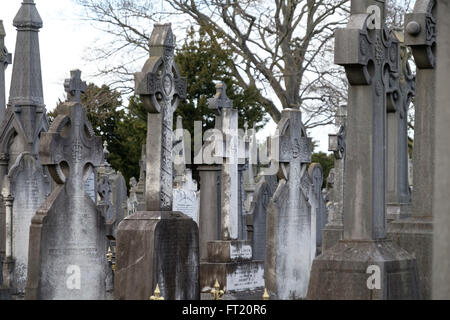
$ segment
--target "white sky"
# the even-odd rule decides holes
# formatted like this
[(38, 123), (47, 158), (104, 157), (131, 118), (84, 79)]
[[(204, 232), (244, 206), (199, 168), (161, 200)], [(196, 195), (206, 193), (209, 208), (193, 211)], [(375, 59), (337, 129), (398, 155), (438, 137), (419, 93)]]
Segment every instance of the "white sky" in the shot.
[[(104, 34), (92, 27), (89, 23), (79, 20), (83, 10), (70, 0), (35, 0), (39, 12), (44, 23), (40, 33), (40, 43), (44, 98), (48, 112), (56, 108), (57, 100), (65, 97), (63, 84), (65, 79), (69, 77), (71, 69), (81, 69), (83, 80), (102, 86), (102, 80), (93, 76), (97, 70), (95, 65), (83, 60), (87, 48), (104, 36)], [(16, 31), (12, 24), (13, 20), (21, 5), (22, 0), (1, 0), (0, 20), (3, 20), (6, 33), (5, 43), (8, 51), (14, 54)], [(314, 129), (309, 132), (310, 136), (320, 144), (316, 151), (328, 152), (328, 134), (334, 131), (334, 126), (324, 128)], [(272, 120), (258, 135), (258, 139), (262, 140), (275, 132), (276, 126)], [(12, 67), (10, 65), (6, 72), (6, 95), (8, 98)]]

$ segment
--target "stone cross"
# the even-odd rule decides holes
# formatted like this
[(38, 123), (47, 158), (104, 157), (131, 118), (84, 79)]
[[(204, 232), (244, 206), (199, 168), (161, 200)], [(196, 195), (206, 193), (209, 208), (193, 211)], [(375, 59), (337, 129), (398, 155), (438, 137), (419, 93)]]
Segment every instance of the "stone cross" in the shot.
[(415, 77), (412, 73), (409, 63), (409, 54), (407, 48), (403, 43), (404, 39), (403, 33), (395, 32), (394, 34), (400, 43), (398, 63), (398, 73), (390, 73), (390, 78), (388, 91), (387, 108), (387, 188), (388, 218), (394, 219), (407, 213), (405, 208), (411, 201), (411, 195), (409, 187), (408, 163), (409, 159), (408, 146), (408, 110), (415, 93)]
[(239, 198), (238, 143), (238, 111), (233, 108), (233, 102), (227, 96), (226, 91), (227, 87), (225, 83), (221, 82), (216, 85), (216, 96), (208, 101), (208, 107), (218, 111), (220, 115), (216, 120), (220, 119), (222, 135), (224, 136), (223, 145), (218, 148), (222, 150), (224, 162), (222, 166), (221, 200), (222, 204), (221, 225), (222, 241), (233, 240), (237, 240), (239, 236)]
[[(344, 238), (366, 240), (384, 239), (386, 237), (385, 178), (386, 100), (387, 89), (389, 78), (389, 72), (398, 72), (398, 42), (384, 26), (385, 2), (372, 0), (358, 1), (352, 0), (352, 14), (347, 28), (336, 30), (335, 55), (335, 63), (345, 67), (349, 84), (348, 115), (348, 125), (346, 147), (346, 166), (352, 170), (345, 170), (344, 207)], [(375, 13), (367, 14), (368, 5), (378, 7)], [(372, 25), (373, 19), (380, 23), (379, 29)]]
[(172, 157), (173, 143), (173, 115), (181, 100), (186, 99), (187, 84), (186, 79), (181, 77), (179, 70), (174, 61), (175, 40), (170, 24), (156, 24), (149, 41), (150, 49), (150, 56), (143, 68), (142, 72), (135, 74), (135, 92), (140, 96), (148, 113), (148, 125), (146, 159), (146, 210), (151, 211), (172, 211), (173, 165)]
[[(351, 0), (351, 14), (347, 27), (336, 31), (335, 36), (335, 63), (344, 66), (349, 84), (348, 95), (348, 114), (345, 161), (344, 208), (344, 232), (343, 239), (317, 257), (313, 262), (307, 298), (313, 300), (357, 299), (368, 300), (412, 300), (420, 298), (417, 269), (417, 262), (415, 257), (386, 237), (387, 232), (385, 191), (386, 169), (386, 120), (387, 96), (392, 73), (398, 73), (398, 42), (384, 26), (385, 0)], [(365, 275), (372, 268), (379, 270), (380, 287), (371, 287)]]
[(280, 179), (277, 189), (270, 201), (267, 211), (267, 254), (265, 270), (266, 285), (269, 291), (276, 295), (280, 299), (288, 299), (305, 298), (307, 291), (311, 263), (314, 256), (310, 254), (316, 251), (316, 241), (312, 239), (312, 232), (311, 207), (308, 201), (312, 184), (307, 171), (309, 162), (311, 162), (312, 142), (307, 136), (306, 131), (301, 120), (302, 115), (300, 111), (295, 109), (284, 109), (277, 130), (276, 136), (272, 143), (279, 143), (279, 155), (279, 159), (271, 159), (280, 164), (278, 175)]
[(86, 92), (87, 88), (87, 86), (86, 82), (82, 81), (81, 80), (81, 71), (79, 70), (74, 70), (72, 71), (71, 72), (71, 78), (66, 80), (65, 79), (64, 88), (68, 95), (68, 101), (80, 103), (81, 101), (81, 94)]
[[(100, 300), (105, 298), (106, 269), (107, 265), (105, 254), (107, 249), (106, 222), (95, 203), (85, 192), (84, 183), (94, 170), (103, 163), (102, 138), (96, 136), (86, 116), (86, 111), (79, 102), (68, 101), (58, 107), (57, 115), (49, 131), (41, 134), (39, 149), (41, 163), (47, 167), (56, 184), (52, 193), (33, 218), (30, 230), (30, 250), (32, 254), (29, 260), (26, 299), (49, 300), (73, 299), (84, 300)], [(80, 273), (79, 290), (72, 290), (78, 286), (69, 282), (68, 275), (74, 272)], [(81, 84), (79, 71), (71, 71), (71, 82)], [(75, 92), (68, 92), (73, 97), (79, 97), (80, 86), (74, 86)], [(46, 277), (50, 272), (53, 277)]]
[(85, 111), (79, 102), (74, 100), (78, 99), (86, 84), (80, 80), (81, 71), (75, 70), (71, 72), (71, 78), (64, 83), (77, 83), (78, 85), (72, 87), (68, 94), (68, 99), (70, 103), (67, 103), (61, 107), (61, 111), (68, 114), (66, 122), (69, 118), (71, 123), (70, 130), (70, 134), (58, 132), (43, 133), (44, 139), (40, 145), (41, 164), (48, 166), (52, 175), (57, 184), (66, 184), (69, 189), (73, 189), (75, 195), (84, 196), (84, 180), (89, 177), (92, 167), (97, 167), (101, 165), (103, 161), (103, 147), (101, 138), (95, 136), (92, 127), (85, 120)]
[(6, 35), (3, 24), (3, 20), (0, 20), (0, 123), (2, 122), (5, 111), (6, 106), (5, 85), (5, 71), (8, 65), (12, 63), (12, 56), (7, 50), (4, 44), (4, 39)]
[[(285, 128), (279, 125), (279, 128), (285, 130), (289, 127), (289, 132), (279, 132), (280, 136), (279, 141), (279, 153), (280, 173), (282, 178), (296, 185), (300, 185), (300, 180), (306, 171), (306, 167), (301, 164), (311, 163), (312, 144), (312, 140), (306, 136), (304, 130), (302, 131), (303, 126), (301, 120), (301, 113), (291, 111), (287, 112), (283, 123), (288, 121), (289, 125)], [(298, 197), (294, 197), (291, 199), (298, 199)]]

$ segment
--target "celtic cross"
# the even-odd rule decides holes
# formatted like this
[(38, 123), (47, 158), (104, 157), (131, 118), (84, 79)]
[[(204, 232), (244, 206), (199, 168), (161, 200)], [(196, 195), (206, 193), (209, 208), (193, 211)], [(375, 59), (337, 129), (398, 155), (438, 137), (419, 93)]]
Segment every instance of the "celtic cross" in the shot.
[(81, 71), (79, 70), (75, 70), (71, 71), (71, 78), (66, 80), (65, 81), (64, 85), (65, 91), (66, 91), (68, 96), (68, 100), (72, 102), (76, 102), (80, 103), (81, 101), (81, 94), (86, 92), (87, 88), (86, 82), (82, 81), (81, 80)]
[(173, 178), (172, 174), (173, 168), (173, 117), (180, 101), (186, 98), (187, 83), (185, 78), (181, 78), (179, 70), (174, 61), (174, 55), (175, 41), (170, 24), (156, 24), (149, 41), (150, 49), (150, 57), (145, 64), (142, 71), (135, 74), (135, 92), (140, 96), (148, 113), (148, 128), (146, 149), (146, 207), (148, 211), (172, 211)]
[[(350, 21), (345, 29), (336, 30), (335, 53), (335, 63), (345, 67), (349, 85), (348, 117), (346, 163), (352, 165), (345, 165), (350, 169), (345, 171), (344, 211), (346, 223), (344, 233), (346, 239), (358, 239), (365, 240), (384, 239), (386, 235), (385, 183), (386, 96), (391, 73), (398, 73), (398, 42), (385, 27), (384, 19), (385, 2), (381, 0), (352, 0)], [(377, 11), (372, 9), (378, 7)]]
[[(99, 167), (103, 161), (102, 138), (95, 135), (91, 125), (86, 118), (86, 112), (82, 105), (78, 102), (68, 101), (59, 106), (57, 110), (57, 116), (48, 132), (41, 134), (41, 141), (39, 147), (39, 151), (41, 163), (49, 168), (50, 173), (57, 184), (65, 184), (68, 189), (68, 193), (75, 197), (84, 197), (84, 182), (90, 175), (94, 167)], [(72, 71), (72, 79), (80, 79), (81, 72), (77, 71)], [(79, 85), (74, 91), (81, 92)], [(67, 84), (71, 80), (66, 80)]]

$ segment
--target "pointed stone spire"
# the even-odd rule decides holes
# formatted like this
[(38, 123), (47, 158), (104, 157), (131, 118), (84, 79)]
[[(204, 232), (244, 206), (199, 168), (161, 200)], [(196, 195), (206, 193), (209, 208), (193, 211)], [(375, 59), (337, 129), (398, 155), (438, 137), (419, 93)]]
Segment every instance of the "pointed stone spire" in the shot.
[(9, 100), (9, 105), (13, 107), (31, 106), (38, 107), (44, 107), (43, 91), (41, 69), (40, 53), (38, 31), (44, 25), (33, 0), (24, 0), (14, 20), (13, 24), (17, 29), (17, 37)]
[(5, 91), (5, 71), (8, 65), (11, 64), (12, 56), (8, 52), (4, 44), (4, 39), (6, 35), (3, 24), (3, 20), (0, 20), (0, 125), (4, 116), (6, 104)]

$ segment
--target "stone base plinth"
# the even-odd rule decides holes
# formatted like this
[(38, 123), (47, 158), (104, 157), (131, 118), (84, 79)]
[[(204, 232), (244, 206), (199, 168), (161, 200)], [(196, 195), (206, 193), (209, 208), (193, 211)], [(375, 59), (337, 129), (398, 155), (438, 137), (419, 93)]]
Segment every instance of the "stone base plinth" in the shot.
[(420, 295), (416, 259), (407, 252), (390, 241), (383, 240), (381, 241), (341, 241), (335, 246), (314, 260), (311, 273), (308, 295), (308, 300), (385, 300), (420, 299)]
[(421, 295), (423, 299), (431, 299), (432, 263), (433, 233), (433, 223), (431, 218), (409, 218), (392, 222), (388, 226), (388, 238), (412, 255), (416, 258), (417, 262)]
[(251, 242), (247, 241), (242, 241), (234, 240), (232, 241), (212, 241), (207, 243), (207, 248), (208, 258), (207, 262), (220, 263), (234, 262), (241, 261), (252, 261), (252, 249)]
[(411, 204), (387, 204), (386, 215), (387, 213), (387, 218), (388, 222), (397, 221), (395, 220), (404, 219), (410, 217), (411, 213)]
[(233, 240), (231, 241), (212, 241), (207, 243), (208, 261), (200, 264), (200, 287), (202, 293), (210, 293), (214, 286), (217, 280), (226, 293), (231, 293), (247, 291), (253, 291), (259, 289), (264, 288), (264, 261), (252, 261), (252, 249), (251, 242)]
[(218, 263), (201, 263), (200, 268), (200, 287), (202, 293), (209, 293), (214, 287), (217, 279), (222, 289), (227, 293), (233, 293), (245, 291), (252, 291), (264, 288), (264, 261), (242, 261), (240, 262)]
[(177, 212), (138, 212), (127, 217), (119, 224), (116, 243), (116, 269), (114, 283), (114, 295), (116, 300), (147, 300), (152, 296), (157, 285), (159, 285), (161, 296), (168, 300), (200, 300), (199, 279), (199, 253), (198, 230), (197, 223), (184, 214)]
[(343, 225), (327, 225), (323, 230), (322, 252), (322, 253), (336, 245), (339, 241), (343, 239)]

